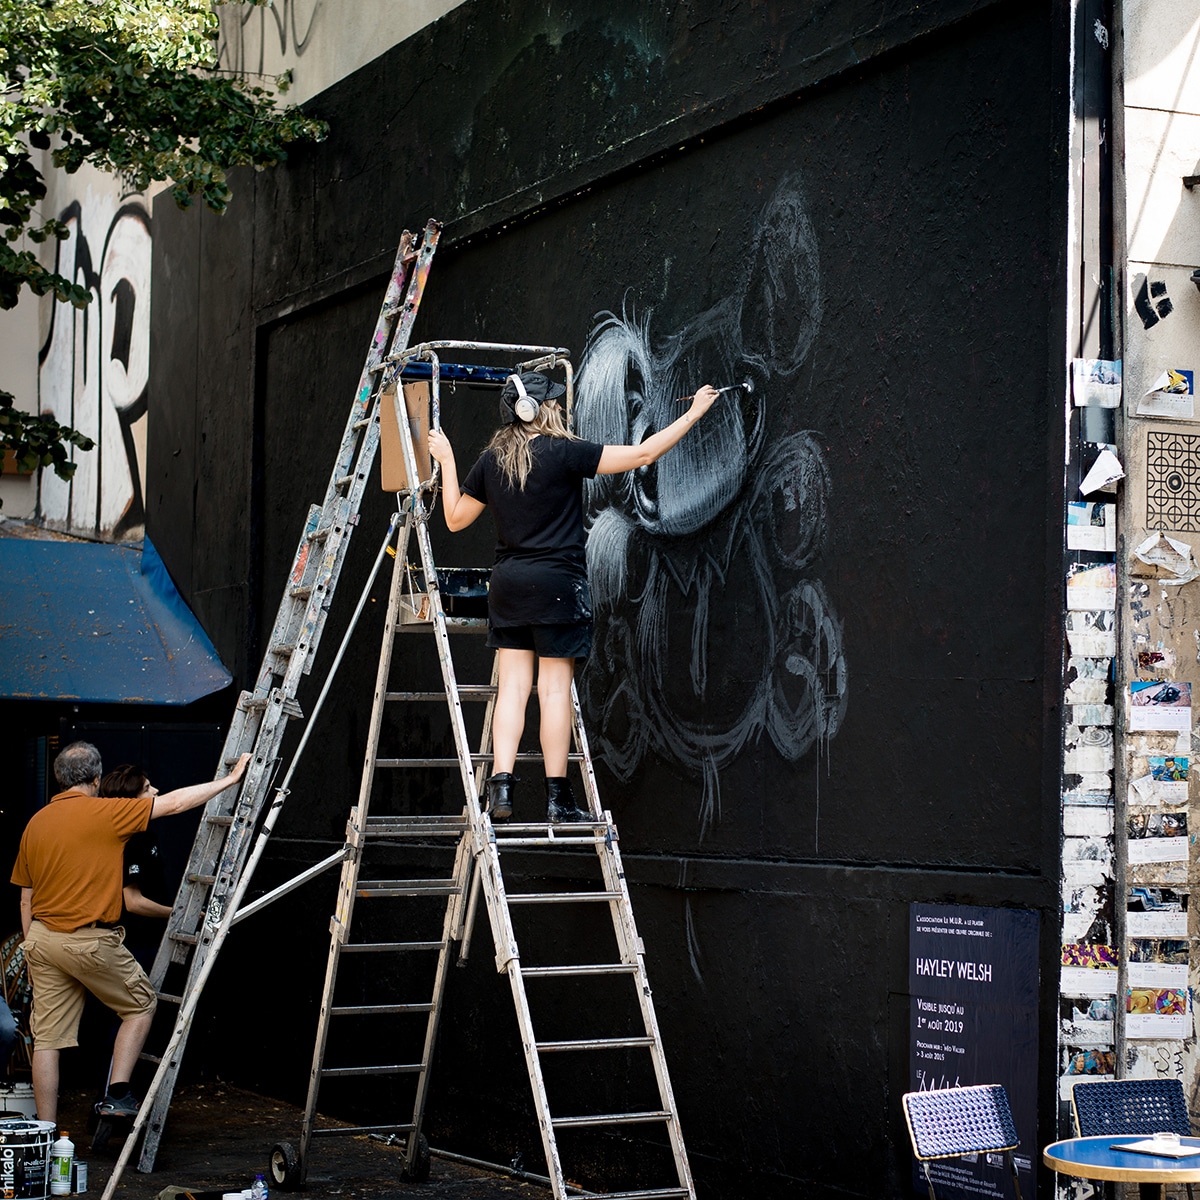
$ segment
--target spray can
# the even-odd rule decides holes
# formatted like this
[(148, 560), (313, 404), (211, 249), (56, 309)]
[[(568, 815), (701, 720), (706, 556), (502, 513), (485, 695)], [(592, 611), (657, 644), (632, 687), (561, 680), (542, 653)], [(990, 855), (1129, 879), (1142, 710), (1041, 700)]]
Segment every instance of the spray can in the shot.
[(61, 1130), (59, 1138), (51, 1145), (50, 1190), (51, 1195), (69, 1195), (71, 1191), (71, 1178), (75, 1147), (66, 1130)]

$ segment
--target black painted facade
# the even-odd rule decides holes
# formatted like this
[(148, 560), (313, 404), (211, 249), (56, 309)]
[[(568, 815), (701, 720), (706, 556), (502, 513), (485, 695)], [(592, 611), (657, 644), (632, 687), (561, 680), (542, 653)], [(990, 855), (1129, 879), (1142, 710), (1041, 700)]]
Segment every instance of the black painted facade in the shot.
[[(446, 221), (415, 336), (564, 344), (580, 359), (604, 311), (647, 326), (651, 357), (690, 386), (755, 375), (764, 407), (743, 415), (745, 473), (723, 517), (670, 537), (639, 527), (629, 552), (643, 573), (686, 562), (705, 579), (706, 616), (695, 586), (666, 587), (660, 699), (724, 740), (715, 769), (649, 743), (618, 767), (600, 762), (601, 795), (616, 817), (698, 1187), (705, 1197), (908, 1194), (911, 1163), (899, 1100), (908, 1080), (907, 930), (910, 901), (1015, 906), (1042, 912), (1041, 1142), (1055, 1135), (1062, 426), (1067, 100), (1063, 7), (1015, 2), (609, 5), (603, 17), (558, 1), (539, 8), (471, 1), (311, 102), (332, 134), (273, 171), (239, 178), (225, 218), (155, 205), (148, 533), (241, 685), (256, 668), (307, 508), (322, 495), (401, 228)], [(231, 939), (190, 1051), (192, 1063), (289, 1099), (303, 1098), (335, 880), (290, 896)], [(429, 1111), (431, 1142), (497, 1161), (539, 1156), (510, 1004), (482, 928), (469, 967), (453, 979)], [(380, 583), (259, 875), (264, 888), (331, 852), (357, 793), (386, 588)], [(805, 583), (818, 590), (841, 654), (844, 709), (804, 746), (739, 713), (765, 676), (780, 685), (774, 720), (800, 722), (816, 703), (783, 660), (804, 643), (805, 617), (764, 656), (764, 609), (786, 608)], [(328, 663), (386, 524), (392, 497), (371, 492), (315, 674)], [(617, 652), (585, 674), (588, 714), (614, 755), (630, 745), (618, 693), (625, 665)], [(494, 402), (465, 392), (444, 417), (464, 469), (489, 431)], [(483, 566), (490, 556), (487, 527), (453, 538), (433, 522), (441, 562)], [(430, 776), (421, 795), (384, 787), (379, 805), (453, 801), (454, 779)], [(682, 688), (695, 621), (707, 630), (704, 695)], [(389, 1090), (363, 1083), (342, 1103), (346, 1115), (381, 1114)], [(425, 717), (405, 732), (436, 754), (449, 745), (445, 720)], [(402, 670), (423, 679), (435, 668), (430, 651), (402, 639)], [(617, 1144), (592, 1160), (597, 1184), (626, 1150)], [(662, 346), (689, 331), (689, 353), (672, 364)], [(481, 679), (487, 666), (476, 645), (459, 675)], [(764, 558), (739, 533), (774, 529)], [(812, 688), (837, 690), (828, 655)]]

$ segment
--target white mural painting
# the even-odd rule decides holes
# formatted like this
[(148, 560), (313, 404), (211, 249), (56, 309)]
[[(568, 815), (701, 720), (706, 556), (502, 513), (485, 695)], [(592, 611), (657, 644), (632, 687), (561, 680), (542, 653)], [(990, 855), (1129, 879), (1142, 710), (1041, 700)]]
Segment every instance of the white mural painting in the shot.
[(61, 481), (50, 471), (41, 472), (39, 516), (52, 526), (119, 539), (140, 538), (144, 522), (144, 431), (149, 365), (151, 245), (150, 219), (141, 198), (92, 193), (90, 187), (84, 200), (71, 202), (59, 215), (70, 230), (70, 238), (57, 244), (55, 269), (91, 293), (91, 303), (82, 311), (57, 301), (52, 305), (48, 332), (38, 355), (38, 409), (90, 436), (97, 445), (91, 452), (73, 451), (77, 469), (72, 482)]
[(655, 465), (626, 475), (598, 477), (588, 485), (588, 563), (596, 622), (595, 646), (582, 679), (599, 755), (620, 780), (629, 780), (650, 752), (701, 780), (700, 836), (720, 819), (720, 772), (745, 749), (766, 737), (789, 763), (828, 746), (846, 712), (847, 678), (841, 627), (821, 581), (808, 575), (825, 537), (830, 479), (819, 443), (810, 432), (767, 435), (767, 409), (796, 412), (798, 375), (820, 326), (822, 307), (817, 240), (797, 180), (784, 180), (759, 215), (741, 276), (722, 300), (671, 334), (654, 331), (652, 309), (637, 314), (628, 298), (621, 314), (602, 313), (582, 356), (577, 391), (577, 432), (601, 443), (637, 443), (681, 414), (679, 397), (706, 380), (719, 386), (749, 377), (753, 393), (728, 392), (684, 441)]

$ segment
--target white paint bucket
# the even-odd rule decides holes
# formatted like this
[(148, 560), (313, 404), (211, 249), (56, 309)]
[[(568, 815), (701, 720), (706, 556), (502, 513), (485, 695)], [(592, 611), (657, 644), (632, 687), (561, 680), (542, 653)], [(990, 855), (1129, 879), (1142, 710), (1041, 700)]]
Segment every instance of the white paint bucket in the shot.
[(14, 1200), (47, 1200), (49, 1183), (50, 1149), (57, 1129), (53, 1122), (9, 1118), (0, 1120), (0, 1196), (10, 1197)]
[(21, 1116), (32, 1119), (36, 1114), (36, 1105), (32, 1085), (28, 1083), (0, 1083), (0, 1117)]

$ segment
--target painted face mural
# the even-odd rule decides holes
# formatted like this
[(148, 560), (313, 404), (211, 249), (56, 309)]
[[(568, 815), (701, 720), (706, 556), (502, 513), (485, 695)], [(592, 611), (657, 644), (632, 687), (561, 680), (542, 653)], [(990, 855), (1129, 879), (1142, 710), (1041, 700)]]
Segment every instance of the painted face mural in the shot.
[(701, 834), (720, 817), (719, 770), (766, 735), (786, 761), (796, 761), (834, 736), (845, 712), (847, 690), (841, 628), (820, 581), (807, 574), (824, 539), (830, 480), (818, 441), (808, 432), (766, 438), (768, 406), (793, 407), (796, 378), (819, 328), (822, 309), (817, 242), (796, 180), (785, 180), (760, 213), (740, 278), (721, 301), (673, 333), (653, 329), (653, 311), (601, 314), (580, 360), (575, 427), (583, 437), (601, 443), (638, 443), (681, 415), (679, 399), (706, 381), (722, 386), (749, 377), (754, 392), (727, 392), (678, 446), (649, 468), (623, 475), (598, 477), (588, 485), (588, 562), (596, 621), (595, 645), (584, 674), (584, 697), (606, 766), (628, 781), (650, 751), (702, 779)]

